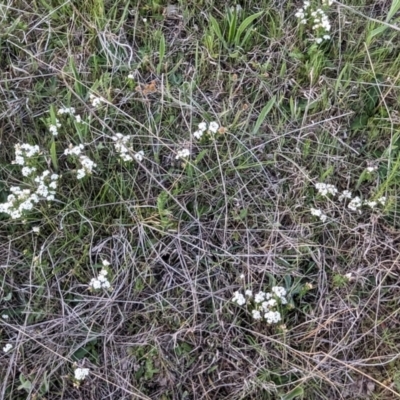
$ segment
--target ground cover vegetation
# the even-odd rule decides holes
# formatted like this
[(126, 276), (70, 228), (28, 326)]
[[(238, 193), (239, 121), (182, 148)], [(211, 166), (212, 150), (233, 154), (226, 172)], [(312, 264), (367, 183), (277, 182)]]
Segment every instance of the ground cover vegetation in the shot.
[(0, 399), (29, 399), (255, 399), (391, 399), (400, 398), (399, 275), (400, 220), (397, 211), (397, 194), (400, 181), (400, 103), (399, 0), (304, 1), (246, 0), (231, 3), (218, 0), (169, 1), (159, 0), (4, 0), (0, 10)]

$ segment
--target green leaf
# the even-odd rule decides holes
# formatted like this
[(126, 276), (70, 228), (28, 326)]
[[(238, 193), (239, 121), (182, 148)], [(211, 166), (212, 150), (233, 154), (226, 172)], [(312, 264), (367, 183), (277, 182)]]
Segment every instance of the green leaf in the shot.
[(53, 139), (51, 145), (50, 150), (50, 154), (53, 165), (53, 166), (56, 172), (58, 169), (58, 163), (56, 149), (56, 144), (54, 140)]
[(395, 14), (399, 11), (400, 7), (400, 0), (393, 0), (391, 6), (391, 7), (388, 13), (386, 20), (386, 22), (390, 21)]
[(297, 387), (288, 393), (282, 396), (281, 395), (281, 400), (292, 400), (299, 396), (303, 396), (304, 395), (304, 391), (302, 387)]
[(236, 11), (232, 13), (229, 11), (228, 10), (229, 19), (229, 23), (227, 40), (230, 45), (235, 44), (236, 44), (235, 33), (237, 30), (237, 15)]
[(211, 27), (212, 29), (219, 39), (224, 46), (226, 49), (227, 47), (219, 25), (215, 18), (211, 15), (210, 16)]
[[(400, 8), (400, 0), (393, 0), (389, 11), (385, 20), (387, 24), (399, 10)], [(385, 30), (389, 28), (389, 26), (387, 25), (380, 25), (369, 33), (367, 38), (367, 42), (368, 44), (371, 40), (371, 39), (385, 31)]]
[(20, 374), (19, 378), (21, 383), (21, 385), (16, 389), (20, 390), (24, 389), (28, 392), (30, 392), (32, 388), (32, 382), (25, 378), (23, 374)]
[(240, 38), (242, 34), (253, 21), (264, 13), (261, 11), (259, 12), (254, 14), (246, 18), (240, 25), (237, 31), (235, 41), (237, 43), (239, 43)]
[(159, 46), (159, 62), (157, 68), (157, 73), (160, 74), (161, 72), (162, 67), (163, 63), (163, 60), (165, 56), (166, 46), (165, 38), (163, 34), (161, 34)]
[(357, 115), (352, 121), (350, 125), (350, 129), (353, 130), (358, 130), (363, 128), (367, 126), (368, 125), (369, 115), (365, 114), (359, 114), (361, 115)]
[(253, 135), (257, 133), (262, 124), (274, 105), (276, 101), (276, 96), (274, 95), (263, 108), (257, 120), (254, 128), (252, 134), (253, 132)]

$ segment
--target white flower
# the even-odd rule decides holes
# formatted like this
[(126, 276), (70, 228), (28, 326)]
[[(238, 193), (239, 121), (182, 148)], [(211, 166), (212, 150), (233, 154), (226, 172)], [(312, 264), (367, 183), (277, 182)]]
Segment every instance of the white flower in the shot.
[(175, 158), (177, 159), (186, 158), (190, 156), (190, 152), (189, 149), (182, 149), (177, 152), (177, 154)]
[[(93, 290), (104, 289), (108, 289), (111, 287), (110, 283), (107, 278), (108, 271), (106, 269), (102, 268), (97, 277), (98, 278), (92, 278), (89, 284), (89, 285)], [(111, 265), (105, 260), (103, 260), (103, 264), (105, 267)]]
[(383, 207), (386, 203), (387, 199), (385, 196), (381, 196), (383, 197), (381, 197), (377, 200)]
[(281, 316), (280, 312), (276, 311), (269, 311), (264, 314), (264, 317), (269, 324), (276, 323), (280, 321), (281, 321)]
[(32, 231), (35, 233), (39, 233), (40, 231), (40, 227), (38, 226), (34, 226), (33, 228), (32, 226)]
[(242, 305), (246, 304), (246, 300), (244, 296), (240, 292), (236, 291), (235, 293), (234, 291), (234, 295), (231, 301), (237, 303), (238, 305)]
[(82, 123), (83, 122), (81, 116), (80, 115), (76, 115), (75, 117), (75, 121), (78, 123)]
[(269, 306), (268, 301), (263, 301), (261, 304), (261, 306), (264, 312), (270, 311), (269, 310)]
[(90, 94), (89, 98), (92, 104), (92, 106), (96, 108), (100, 106), (102, 102), (106, 102), (106, 100), (102, 97), (98, 97), (92, 94)]
[(252, 290), (249, 289), (245, 291), (245, 295), (249, 297), (252, 297), (253, 295), (253, 294)]
[(353, 211), (355, 211), (360, 210), (358, 209), (362, 207), (362, 202), (360, 198), (360, 197), (357, 196), (353, 198), (348, 205), (348, 208), (352, 210)]
[(199, 123), (198, 127), (201, 132), (205, 132), (207, 130), (207, 126), (206, 122), (203, 122)]
[(368, 200), (363, 203), (373, 209), (374, 208), (375, 208), (378, 203), (375, 201)]
[(2, 319), (7, 320), (9, 319), (9, 316), (7, 314), (3, 314), (1, 315)]
[(140, 150), (142, 151), (137, 152), (134, 156), (135, 160), (139, 162), (143, 161), (144, 155), (144, 151)]
[(127, 77), (129, 78), (127, 79), (135, 79), (134, 75), (131, 73), (130, 74), (129, 73)]
[(317, 44), (318, 44), (322, 43), (323, 39), (321, 38), (316, 38), (315, 40)]
[(322, 183), (317, 183), (316, 182), (315, 187), (322, 196), (326, 196), (329, 194), (333, 195), (333, 196), (337, 194), (338, 190), (337, 189), (334, 185), (330, 184)]
[(371, 173), (377, 170), (379, 168), (376, 166), (368, 166), (366, 169), (367, 172)]
[(4, 353), (6, 353), (10, 351), (13, 347), (13, 345), (9, 343), (8, 343), (2, 348), (4, 349), (2, 349)]
[(78, 169), (77, 172), (77, 179), (79, 180), (85, 177), (86, 175), (86, 173), (84, 169)]
[(56, 123), (55, 124), (51, 124), (49, 127), (49, 131), (54, 135), (52, 136), (57, 136), (58, 134), (58, 128), (62, 126), (61, 125), (58, 120), (59, 119), (56, 119)]
[(246, 276), (242, 273), (240, 276), (240, 279), (244, 279), (245, 277)]
[(102, 265), (106, 267), (110, 266), (110, 262), (105, 259), (103, 260), (102, 261)]
[(277, 301), (275, 299), (271, 299), (267, 301), (268, 308), (269, 307), (275, 307), (277, 305)]
[(261, 303), (265, 300), (266, 294), (263, 292), (261, 291), (257, 293), (254, 298), (255, 303)]
[(252, 310), (252, 314), (253, 318), (257, 320), (261, 319), (262, 316), (261, 315), (260, 311), (256, 310)]
[(339, 197), (339, 201), (343, 201), (345, 199), (351, 199), (352, 197), (352, 192), (348, 190), (344, 190), (340, 195)]
[(204, 131), (200, 130), (198, 130), (194, 132), (193, 135), (196, 139), (200, 140), (204, 133)]
[(311, 215), (319, 217), (322, 222), (325, 222), (327, 218), (327, 216), (319, 209), (312, 208), (310, 209)]
[(279, 297), (283, 297), (286, 296), (287, 292), (285, 288), (280, 286), (273, 286), (271, 290), (275, 295)]
[(76, 114), (75, 113), (75, 108), (73, 107), (63, 107), (65, 108), (60, 108), (57, 113), (59, 115), (67, 114), (72, 115)]
[(75, 379), (79, 381), (82, 380), (84, 380), (89, 374), (89, 369), (87, 368), (76, 368), (74, 372)]
[(101, 283), (98, 279), (92, 278), (89, 285), (90, 286), (94, 289), (96, 290), (101, 288)]
[(64, 154), (67, 155), (80, 155), (83, 149), (84, 149), (84, 145), (82, 144), (81, 144), (77, 146), (73, 146), (70, 144), (68, 149), (65, 149)]
[(209, 131), (213, 133), (216, 133), (217, 132), (219, 128), (219, 124), (217, 122), (213, 121), (209, 124)]
[(21, 171), (23, 176), (27, 176), (26, 177), (32, 174), (32, 173), (36, 171), (36, 168), (34, 167), (23, 167)]

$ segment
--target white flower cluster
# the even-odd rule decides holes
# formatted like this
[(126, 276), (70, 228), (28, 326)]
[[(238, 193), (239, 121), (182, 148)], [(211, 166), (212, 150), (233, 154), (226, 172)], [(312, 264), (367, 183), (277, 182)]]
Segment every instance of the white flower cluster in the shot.
[[(357, 211), (361, 214), (361, 209), (363, 206), (367, 206), (373, 209), (378, 205), (384, 206), (387, 200), (385, 196), (380, 197), (376, 200), (368, 200), (362, 201), (359, 196), (352, 197), (352, 192), (348, 190), (345, 190), (340, 193), (338, 198), (340, 202), (342, 202), (347, 199), (351, 201), (348, 204), (348, 208), (353, 211)], [(337, 188), (334, 185), (322, 183), (316, 183), (315, 186), (318, 191), (321, 195), (326, 197), (329, 195), (335, 196), (338, 192)], [(327, 215), (323, 213), (323, 211), (315, 208), (311, 208), (310, 211), (311, 215), (318, 217), (324, 223), (327, 219)], [(375, 170), (376, 168), (372, 169)]]
[(232, 301), (241, 306), (245, 304), (246, 304), (246, 300), (245, 296), (238, 291), (237, 291), (235, 292), (234, 293), (234, 297), (233, 295)]
[(65, 115), (63, 114), (71, 115), (75, 115), (75, 113), (76, 111), (74, 107), (62, 107), (64, 108), (60, 108), (57, 113), (59, 115)]
[(133, 153), (133, 149), (130, 145), (131, 140), (133, 136), (127, 135), (125, 136), (120, 133), (116, 133), (111, 139), (115, 141), (114, 146), (116, 150), (120, 155), (121, 159), (126, 162), (132, 161), (134, 159), (139, 162), (143, 161), (144, 155), (144, 151), (136, 152), (133, 156), (129, 153)]
[(80, 115), (79, 114), (75, 114), (76, 112), (75, 108), (73, 107), (62, 107), (64, 108), (60, 108), (57, 113), (59, 115), (68, 115), (74, 117), (76, 122), (81, 123), (82, 123), (82, 119)]
[(311, 215), (319, 217), (319, 219), (323, 222), (325, 222), (327, 218), (327, 215), (322, 212), (322, 210), (313, 208), (310, 209)]
[(352, 199), (352, 192), (348, 190), (344, 190), (339, 196), (339, 201), (342, 201), (346, 199)]
[(56, 119), (55, 122), (55, 124), (51, 124), (49, 127), (49, 129), (50, 133), (54, 136), (57, 136), (58, 134), (58, 128), (62, 127), (58, 119)]
[(92, 278), (89, 284), (90, 288), (94, 290), (105, 289), (110, 289), (111, 285), (106, 276), (107, 276), (108, 272), (105, 268), (109, 266), (111, 264), (106, 260), (102, 260), (103, 267), (99, 274), (96, 278)]
[(93, 107), (97, 108), (103, 103), (107, 101), (102, 97), (98, 97), (92, 94), (90, 94), (89, 98), (91, 102)]
[(26, 166), (21, 169), (22, 176), (27, 177), (34, 173), (37, 170), (36, 167), (30, 167)]
[(352, 198), (348, 205), (348, 208), (353, 211), (358, 211), (362, 206), (362, 202), (360, 198), (361, 197), (355, 196), (357, 197)]
[(42, 200), (53, 201), (55, 197), (57, 186), (58, 174), (53, 174), (47, 170), (43, 171), (41, 175), (32, 176), (37, 173), (37, 168), (28, 166), (25, 164), (30, 162), (29, 158), (39, 153), (40, 151), (39, 147), (25, 144), (15, 146), (16, 158), (13, 164), (25, 165), (21, 170), (23, 177), (29, 177), (32, 179), (30, 183), (31, 188), (23, 189), (18, 186), (11, 187), (10, 192), (5, 203), (0, 204), (0, 212), (8, 214), (14, 219), (20, 218), (24, 212), (32, 210), (35, 204)]
[(24, 166), (27, 160), (40, 153), (40, 149), (38, 145), (31, 145), (26, 143), (24, 144), (17, 144), (13, 147), (15, 147), (15, 160), (11, 163), (23, 166)]
[(72, 144), (70, 144), (68, 149), (65, 149), (64, 154), (65, 155), (74, 155), (79, 156), (84, 149), (84, 145), (82, 144), (77, 145), (79, 146), (72, 146)]
[(211, 121), (207, 127), (207, 122), (201, 122), (198, 126), (198, 130), (193, 133), (193, 135), (196, 139), (200, 140), (205, 133), (206, 133), (212, 136), (213, 134), (217, 133), (217, 132), (219, 128), (219, 124), (215, 121)]
[(93, 162), (90, 158), (82, 154), (82, 150), (84, 150), (84, 146), (85, 145), (81, 144), (77, 146), (74, 146), (70, 145), (68, 149), (65, 149), (64, 154), (65, 155), (69, 155), (78, 156), (78, 159), (81, 165), (81, 168), (77, 170), (77, 179), (79, 180), (83, 178), (88, 175), (92, 174), (93, 170), (97, 165), (97, 164)]
[(83, 178), (88, 175), (92, 175), (93, 168), (97, 166), (97, 164), (93, 162), (90, 158), (84, 155), (79, 155), (79, 160), (81, 164), (81, 168), (77, 170), (77, 179), (79, 180)]
[[(317, 35), (314, 41), (318, 44), (322, 43), (324, 39), (325, 40), (329, 40), (331, 37), (329, 33), (331, 29), (331, 25), (329, 19), (324, 10), (318, 8), (314, 10), (312, 9), (310, 1), (306, 0), (303, 3), (303, 7), (296, 12), (295, 16), (300, 19), (300, 23), (306, 25), (309, 21), (312, 25), (312, 29)], [(324, 0), (323, 3), (324, 6), (328, 6), (332, 4), (332, 0)]]
[(320, 183), (320, 182), (315, 184), (315, 187), (322, 196), (328, 196), (329, 194), (334, 196), (336, 195), (338, 191), (336, 187), (334, 185), (330, 184)]
[(74, 371), (74, 376), (76, 380), (80, 381), (85, 379), (89, 374), (89, 369), (87, 368), (76, 368)]
[(273, 286), (270, 293), (261, 291), (254, 295), (254, 300), (252, 290), (246, 290), (244, 295), (238, 291), (234, 293), (232, 300), (235, 303), (240, 306), (245, 305), (248, 301), (251, 302), (253, 300), (254, 308), (252, 312), (253, 319), (260, 320), (264, 318), (268, 324), (279, 323), (282, 319), (281, 313), (276, 309), (281, 305), (287, 305), (286, 293), (287, 295), (286, 289), (280, 286)]
[(4, 353), (6, 353), (10, 351), (13, 347), (13, 345), (9, 343), (8, 343), (2, 348), (4, 349), (2, 349)]
[(184, 149), (178, 151), (176, 157), (174, 158), (179, 159), (186, 158), (190, 156), (190, 152), (189, 149), (184, 148)]
[(51, 174), (49, 170), (45, 170), (40, 176), (35, 177), (34, 182), (38, 183), (37, 184), (36, 195), (40, 196), (44, 198), (49, 201), (54, 200), (57, 187), (57, 181), (59, 177), (57, 174)]

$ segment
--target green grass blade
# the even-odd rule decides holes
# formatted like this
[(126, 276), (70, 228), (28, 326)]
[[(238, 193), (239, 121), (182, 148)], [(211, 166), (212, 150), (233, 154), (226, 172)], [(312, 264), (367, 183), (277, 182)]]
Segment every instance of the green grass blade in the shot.
[[(391, 6), (391, 7), (385, 20), (388, 23), (399, 10), (400, 8), (400, 0), (393, 0)], [(367, 39), (367, 43), (368, 43), (376, 36), (382, 33), (390, 27), (386, 25), (381, 25), (369, 32)]]
[(400, 7), (400, 0), (393, 0), (391, 6), (391, 7), (388, 13), (386, 20), (386, 22), (389, 22), (398, 11), (399, 11)]
[(163, 63), (163, 60), (165, 56), (166, 49), (166, 45), (165, 38), (163, 34), (161, 34), (159, 46), (159, 62), (157, 68), (157, 73), (160, 74), (161, 72), (162, 67)]

